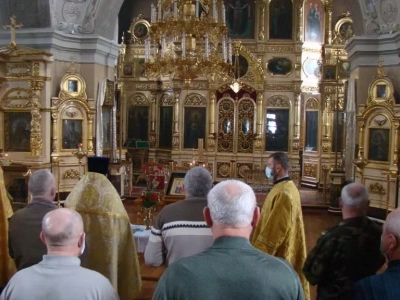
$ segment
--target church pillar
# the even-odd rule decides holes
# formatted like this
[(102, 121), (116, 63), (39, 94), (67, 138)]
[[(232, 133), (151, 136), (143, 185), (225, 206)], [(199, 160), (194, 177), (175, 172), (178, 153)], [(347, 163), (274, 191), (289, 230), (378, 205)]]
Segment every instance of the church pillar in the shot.
[(179, 102), (180, 98), (181, 90), (177, 89), (175, 90), (174, 91), (175, 100), (174, 105), (174, 113), (173, 126), (172, 145), (172, 149), (175, 150), (179, 150), (180, 139), (179, 134)]
[(89, 155), (93, 154), (93, 125), (94, 113), (88, 113), (88, 145), (87, 149), (89, 153), (88, 153)]
[(209, 93), (209, 132), (207, 142), (207, 151), (214, 151), (215, 149), (215, 122), (216, 116), (215, 116), (216, 96), (216, 91), (214, 90), (210, 90)]
[(263, 116), (263, 107), (262, 105), (264, 97), (263, 91), (258, 91), (257, 94), (256, 104), (257, 110), (256, 108), (257, 113), (256, 118), (256, 135), (254, 147), (254, 151), (257, 152), (261, 153), (262, 151), (262, 136)]

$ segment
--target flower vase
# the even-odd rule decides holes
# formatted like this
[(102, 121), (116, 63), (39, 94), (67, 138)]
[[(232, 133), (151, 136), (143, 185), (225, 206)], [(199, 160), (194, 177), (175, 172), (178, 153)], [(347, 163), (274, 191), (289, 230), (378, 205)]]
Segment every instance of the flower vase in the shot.
[(145, 228), (146, 230), (150, 229), (153, 221), (153, 207), (144, 207), (143, 210), (144, 215), (143, 220), (144, 225), (146, 226)]

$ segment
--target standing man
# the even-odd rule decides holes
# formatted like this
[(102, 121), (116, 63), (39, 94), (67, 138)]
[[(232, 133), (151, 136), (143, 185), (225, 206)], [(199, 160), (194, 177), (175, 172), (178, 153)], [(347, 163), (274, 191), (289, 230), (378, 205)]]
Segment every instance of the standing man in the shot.
[(252, 236), (252, 244), (257, 248), (264, 252), (284, 259), (291, 263), (298, 274), (302, 283), (306, 298), (309, 298), (309, 285), (302, 272), (302, 268), (306, 259), (306, 247), (304, 227), (299, 191), (288, 175), (289, 165), (289, 159), (286, 153), (281, 152), (277, 152), (269, 155), (266, 171), (267, 177), (274, 180), (274, 187), (268, 194), (262, 209), (260, 222), (255, 229)]
[(203, 252), (191, 257), (184, 258), (169, 266), (164, 273), (158, 283), (153, 299), (157, 300), (180, 299), (198, 300), (203, 299), (271, 299), (300, 300), (305, 298), (297, 274), (286, 261), (261, 252), (253, 247), (248, 240), (253, 228), (259, 220), (260, 212), (256, 204), (256, 197), (251, 187), (241, 181), (233, 180), (227, 180), (217, 184), (209, 193), (207, 197), (208, 205), (204, 210), (204, 218), (212, 231), (214, 241), (212, 246)]
[(183, 185), (186, 197), (185, 200), (168, 205), (163, 208), (158, 215), (151, 229), (151, 234), (144, 255), (146, 264), (154, 266), (158, 266), (164, 263), (168, 265), (182, 258), (196, 254), (204, 250), (212, 245), (212, 234), (210, 229), (204, 221), (203, 216), (203, 210), (207, 205), (206, 197), (212, 186), (212, 177), (208, 170), (202, 167), (194, 167), (188, 171), (184, 178)]
[(93, 299), (116, 300), (118, 297), (110, 282), (102, 275), (94, 271), (80, 267), (81, 260), (77, 257), (84, 252), (85, 244), (85, 235), (81, 216), (76, 212), (65, 208), (61, 208), (48, 212), (43, 219), (42, 231), (40, 234), (40, 238), (47, 248), (47, 255), (43, 255), (43, 260), (37, 264), (20, 271), (14, 275), (0, 296), (0, 300), (27, 299), (37, 300), (42, 299), (56, 299), (60, 300), (79, 299)]
[(388, 259), (388, 267), (386, 271), (381, 274), (367, 277), (359, 281), (354, 284), (354, 300), (396, 300), (400, 299), (400, 284), (399, 286), (400, 278), (400, 208), (398, 208), (390, 213), (387, 218), (383, 227), (383, 232), (381, 238), (381, 249)]
[(308, 255), (303, 271), (308, 281), (313, 285), (317, 285), (317, 299), (333, 299), (342, 300), (353, 299), (352, 290), (352, 286), (354, 282), (368, 276), (375, 274), (385, 261), (380, 249), (381, 228), (366, 216), (369, 203), (368, 198), (369, 197), (367, 189), (359, 183), (352, 183), (343, 187), (339, 204), (341, 208), (343, 221), (323, 234), (318, 240), (316, 245)]
[(44, 169), (34, 172), (31, 176), (28, 183), (28, 189), (32, 196), (32, 201), (26, 207), (15, 212), (10, 219), (9, 226), (9, 254), (14, 260), (18, 271), (25, 268), (38, 263), (42, 260), (42, 256), (46, 253), (46, 247), (40, 239), (39, 235), (41, 231), (41, 223), (45, 214), (52, 210), (57, 209), (57, 207), (53, 201), (56, 194), (56, 189), (54, 177), (50, 171)]

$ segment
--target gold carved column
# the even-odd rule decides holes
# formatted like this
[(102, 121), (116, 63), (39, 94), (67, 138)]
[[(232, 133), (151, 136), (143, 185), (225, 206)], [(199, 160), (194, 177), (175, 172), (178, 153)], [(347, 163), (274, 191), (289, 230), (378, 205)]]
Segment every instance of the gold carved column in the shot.
[(156, 131), (155, 129), (156, 111), (156, 106), (157, 92), (153, 91), (151, 93), (150, 107), (151, 113), (151, 122), (150, 131), (154, 133)]
[(295, 93), (294, 95), (294, 99), (293, 118), (293, 133), (292, 150), (294, 151), (298, 151), (300, 147), (300, 125), (299, 121), (300, 111), (300, 107), (301, 93)]
[(322, 118), (323, 122), (322, 143), (322, 149), (323, 153), (327, 153), (330, 151), (331, 147), (331, 136), (330, 123), (332, 111), (331, 106), (331, 97), (328, 93), (328, 95), (325, 95), (324, 108)]
[(302, 41), (303, 31), (303, 0), (301, 0), (297, 2), (297, 6), (296, 6), (298, 14), (297, 15), (297, 23), (296, 40), (298, 41)]
[(327, 27), (326, 34), (326, 38), (327, 38), (326, 42), (327, 44), (331, 44), (332, 42), (332, 0), (326, 0), (326, 10), (328, 17), (327, 24), (326, 29)]
[(155, 148), (157, 144), (156, 135), (157, 135), (156, 130), (156, 108), (157, 96), (157, 92), (153, 91), (151, 92), (150, 107), (150, 111), (151, 119), (150, 126), (149, 143), (151, 148)]
[(93, 126), (94, 112), (89, 112), (88, 115), (88, 134), (87, 141), (88, 139), (88, 144), (87, 148), (88, 152), (93, 152)]
[(264, 1), (263, 1), (259, 3), (260, 7), (260, 11), (259, 26), (259, 33), (258, 38), (260, 41), (264, 41), (265, 37), (265, 9), (266, 5)]
[(179, 107), (181, 90), (174, 90), (175, 101), (174, 102), (174, 111), (173, 126), (172, 145), (172, 149), (175, 150), (179, 150), (180, 139), (179, 134), (179, 112), (180, 114)]
[(32, 90), (31, 111), (32, 120), (31, 118), (31, 133), (30, 137), (31, 155), (34, 156), (41, 156), (42, 154), (43, 143), (42, 134), (42, 126), (41, 121), (42, 119), (40, 109), (41, 109), (40, 96), (40, 92), (44, 86), (44, 82), (39, 80), (30, 80), (30, 85)]
[(259, 91), (257, 92), (256, 105), (256, 112), (257, 110), (256, 119), (256, 135), (254, 147), (255, 152), (262, 152), (262, 136), (263, 116), (263, 109), (262, 102), (263, 104), (264, 95), (263, 91)]
[(207, 142), (207, 151), (214, 151), (215, 149), (215, 123), (216, 115), (215, 117), (216, 97), (216, 91), (214, 90), (209, 90), (209, 132)]
[(58, 114), (57, 110), (53, 111), (51, 115), (53, 120), (53, 137), (52, 152), (56, 152), (57, 151), (58, 139), (58, 123), (57, 125)]

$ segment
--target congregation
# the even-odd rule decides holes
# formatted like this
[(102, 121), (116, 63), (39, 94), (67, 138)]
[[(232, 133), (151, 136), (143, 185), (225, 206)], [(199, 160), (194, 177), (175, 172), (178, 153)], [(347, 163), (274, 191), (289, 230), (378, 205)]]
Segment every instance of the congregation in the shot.
[[(343, 220), (334, 227), (323, 232), (314, 248), (307, 255), (304, 225), (299, 191), (289, 176), (289, 158), (284, 152), (277, 152), (270, 155), (265, 173), (275, 184), (268, 194), (262, 208), (258, 207), (253, 189), (243, 182), (231, 179), (223, 181), (213, 186), (211, 175), (205, 168), (196, 167), (189, 170), (184, 179), (185, 200), (164, 206), (153, 223), (149, 240), (144, 256), (146, 264), (155, 266), (163, 265), (167, 267), (157, 285), (152, 299), (311, 299), (309, 284), (317, 286), (317, 299), (400, 299), (400, 288), (396, 283), (400, 278), (400, 208), (389, 213), (383, 228), (367, 217), (369, 202), (368, 190), (360, 183), (349, 183), (343, 187), (339, 201)], [(0, 299), (135, 299), (142, 285), (137, 253), (128, 215), (114, 187), (104, 175), (91, 172), (86, 173), (70, 193), (65, 202), (65, 208), (58, 208), (53, 201), (56, 194), (55, 179), (48, 170), (35, 171), (29, 179), (28, 188), (33, 200), (26, 207), (12, 213), (4, 186), (3, 175), (0, 168), (1, 238)]]

